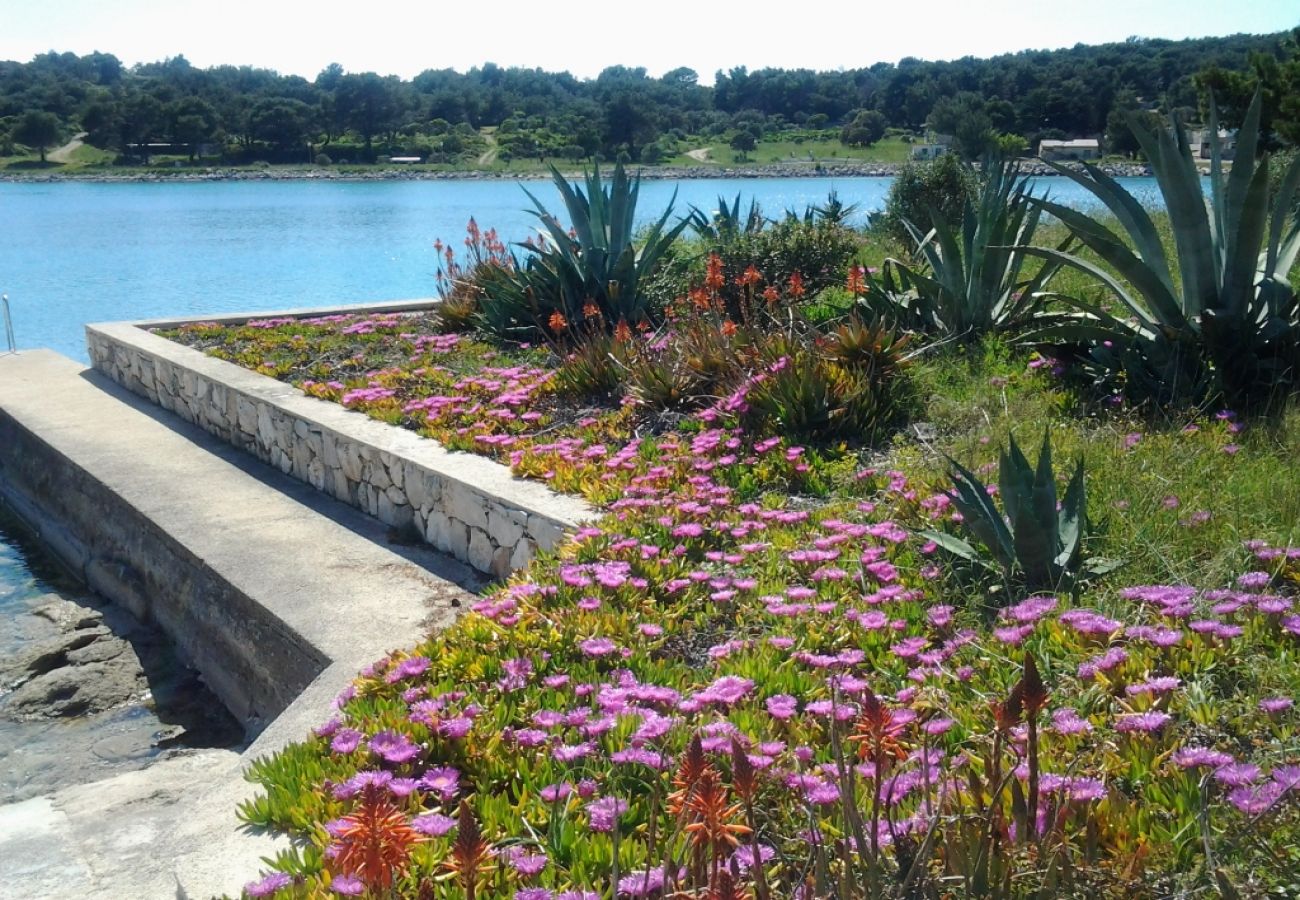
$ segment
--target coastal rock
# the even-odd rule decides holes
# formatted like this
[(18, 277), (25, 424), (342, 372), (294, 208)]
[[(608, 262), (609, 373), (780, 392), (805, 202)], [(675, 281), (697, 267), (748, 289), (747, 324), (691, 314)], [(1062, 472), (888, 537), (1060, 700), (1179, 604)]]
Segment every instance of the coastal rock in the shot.
[(93, 662), (87, 664), (61, 667), (37, 676), (0, 700), (0, 713), (15, 719), (56, 718), (96, 714), (130, 702), (143, 694), (146, 688), (140, 672), (107, 662)]

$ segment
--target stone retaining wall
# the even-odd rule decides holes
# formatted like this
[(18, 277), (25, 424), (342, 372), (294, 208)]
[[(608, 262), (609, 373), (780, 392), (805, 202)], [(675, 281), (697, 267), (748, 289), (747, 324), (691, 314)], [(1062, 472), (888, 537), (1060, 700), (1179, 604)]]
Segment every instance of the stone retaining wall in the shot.
[[(374, 516), (393, 528), (397, 537), (417, 537), (485, 573), (500, 577), (527, 565), (537, 551), (551, 549), (583, 521), (595, 517), (595, 511), (580, 500), (555, 493), (541, 485), (514, 478), (506, 467), (471, 454), (449, 452), (436, 442), (304, 394), (293, 387), (151, 334), (147, 329), (178, 324), (170, 321), (87, 325), (87, 343), (93, 367), (125, 387), (312, 486)], [(388, 311), (426, 307), (428, 302), (386, 305)], [(296, 314), (324, 315), (338, 310), (295, 310)], [(249, 316), (225, 318), (237, 322)]]

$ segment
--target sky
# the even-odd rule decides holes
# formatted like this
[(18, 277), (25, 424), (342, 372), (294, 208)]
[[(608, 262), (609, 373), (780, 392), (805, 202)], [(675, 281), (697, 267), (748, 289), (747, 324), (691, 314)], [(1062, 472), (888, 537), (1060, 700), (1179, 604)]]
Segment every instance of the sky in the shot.
[(468, 69), (490, 61), (502, 66), (537, 67), (591, 78), (610, 65), (642, 66), (653, 78), (682, 65), (698, 71), (702, 83), (712, 83), (714, 72), (740, 66), (820, 69), (857, 68), (910, 56), (933, 60), (1127, 40), (1131, 36), (1169, 39), (1289, 30), (1300, 24), (1300, 6), (1293, 0), (1097, 0), (1084, 3), (995, 0), (903, 0), (806, 3), (795, 0), (617, 2), (514, 0), (484, 2), (295, 0), (203, 0), (0, 0), (0, 59), (26, 61), (46, 50), (111, 53), (129, 65), (183, 54), (194, 66), (251, 65), (312, 78), (333, 61), (351, 72), (373, 71), (409, 78), (428, 68)]

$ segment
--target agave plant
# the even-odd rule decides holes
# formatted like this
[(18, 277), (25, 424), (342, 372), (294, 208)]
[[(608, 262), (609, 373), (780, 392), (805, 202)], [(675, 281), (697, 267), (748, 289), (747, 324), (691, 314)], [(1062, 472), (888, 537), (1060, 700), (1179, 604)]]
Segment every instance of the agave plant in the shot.
[[(1104, 265), (1060, 249), (1024, 248), (1028, 252), (1088, 274), (1105, 286), (1123, 308), (1117, 313), (1077, 299), (1068, 299), (1078, 310), (1070, 321), (1049, 323), (1037, 336), (1084, 344), (1097, 377), (1123, 383), (1131, 400), (1161, 403), (1217, 401), (1248, 404), (1296, 387), (1300, 353), (1300, 311), (1288, 277), (1300, 251), (1300, 217), (1293, 216), (1293, 200), (1300, 185), (1300, 159), (1292, 162), (1269, 204), (1269, 157), (1255, 158), (1259, 148), (1261, 100), (1257, 93), (1239, 129), (1236, 158), (1226, 175), (1218, 143), (1212, 142), (1209, 207), (1186, 135), (1175, 118), (1170, 130), (1150, 128), (1135, 116), (1130, 124), (1151, 165), (1166, 206), (1173, 235), (1173, 264), (1149, 213), (1110, 176), (1087, 164), (1082, 172), (1048, 163), (1096, 196), (1117, 219), (1118, 229), (1064, 206), (1037, 198), (1034, 204), (1060, 219)], [(1212, 103), (1209, 129), (1217, 134), (1218, 119)]]
[(637, 242), (635, 232), (635, 215), (639, 191), (639, 178), (629, 178), (620, 164), (608, 185), (602, 182), (598, 166), (585, 177), (585, 188), (573, 186), (552, 166), (553, 180), (562, 197), (572, 228), (572, 233), (530, 192), (525, 190), (542, 225), (542, 241), (523, 245), (527, 258), (485, 280), (480, 324), (497, 334), (550, 328), (554, 332), (558, 323), (590, 320), (592, 305), (610, 331), (621, 322), (636, 325), (651, 318), (641, 285), (670, 253), (671, 245), (687, 224), (687, 219), (668, 227), (676, 193), (666, 209)]
[(1084, 463), (1080, 458), (1059, 505), (1049, 437), (1045, 434), (1036, 466), (1031, 466), (1013, 437), (999, 458), (999, 489), (1005, 512), (999, 511), (987, 487), (977, 476), (952, 459), (953, 503), (962, 518), (962, 527), (980, 545), (940, 531), (920, 532), (945, 551), (974, 564), (999, 571), (1007, 584), (1018, 583), (1031, 591), (1059, 589), (1072, 586), (1080, 580), (1110, 571), (1117, 564), (1101, 557), (1084, 559), (1084, 542), (1089, 526), (1086, 510)]
[[(920, 265), (892, 259), (887, 262), (883, 276), (883, 289), (869, 290), (865, 302), (872, 312), (928, 334), (972, 339), (991, 331), (1009, 331), (1027, 326), (1042, 308), (1042, 291), (1064, 263), (1048, 259), (1031, 277), (1025, 272), (1026, 253), (1021, 246), (1031, 242), (1041, 221), (1041, 209), (1032, 203), (1025, 178), (1019, 178), (1016, 163), (990, 159), (984, 165), (983, 187), (976, 201), (965, 201), (960, 233), (932, 208), (933, 228), (926, 234), (908, 219), (903, 223), (915, 241)], [(1057, 249), (1068, 250), (1068, 242)]]
[(738, 193), (730, 205), (724, 196), (718, 196), (718, 208), (711, 215), (693, 206), (686, 220), (689, 226), (701, 240), (719, 246), (729, 244), (741, 235), (756, 234), (762, 231), (767, 223), (756, 200), (752, 200), (747, 213), (742, 219), (740, 211), (742, 194)]

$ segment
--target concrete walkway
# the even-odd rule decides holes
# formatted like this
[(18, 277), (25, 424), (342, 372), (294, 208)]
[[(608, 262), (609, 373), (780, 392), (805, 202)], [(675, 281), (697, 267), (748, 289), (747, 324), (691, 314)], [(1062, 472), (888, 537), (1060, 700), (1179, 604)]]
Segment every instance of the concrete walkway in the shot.
[[(391, 650), (409, 646), (428, 630), (451, 623), (483, 581), (467, 567), (423, 547), (390, 546), (384, 526), (249, 457), (49, 350), (0, 356), (0, 419), (48, 447), (50, 456), (108, 488), (132, 514), (140, 513), (237, 592), (259, 604), (289, 638), (311, 648), (323, 662), (305, 691), (264, 728), (243, 754), (221, 751), (181, 751), (138, 772), (0, 808), (0, 898), (164, 898), (233, 895), (262, 868), (258, 858), (274, 854), (277, 844), (268, 837), (239, 831), (235, 804), (255, 792), (241, 777), (248, 761), (306, 736), (308, 729), (329, 717), (331, 701), (361, 668)], [(13, 445), (0, 447), (0, 463), (7, 463)]]

